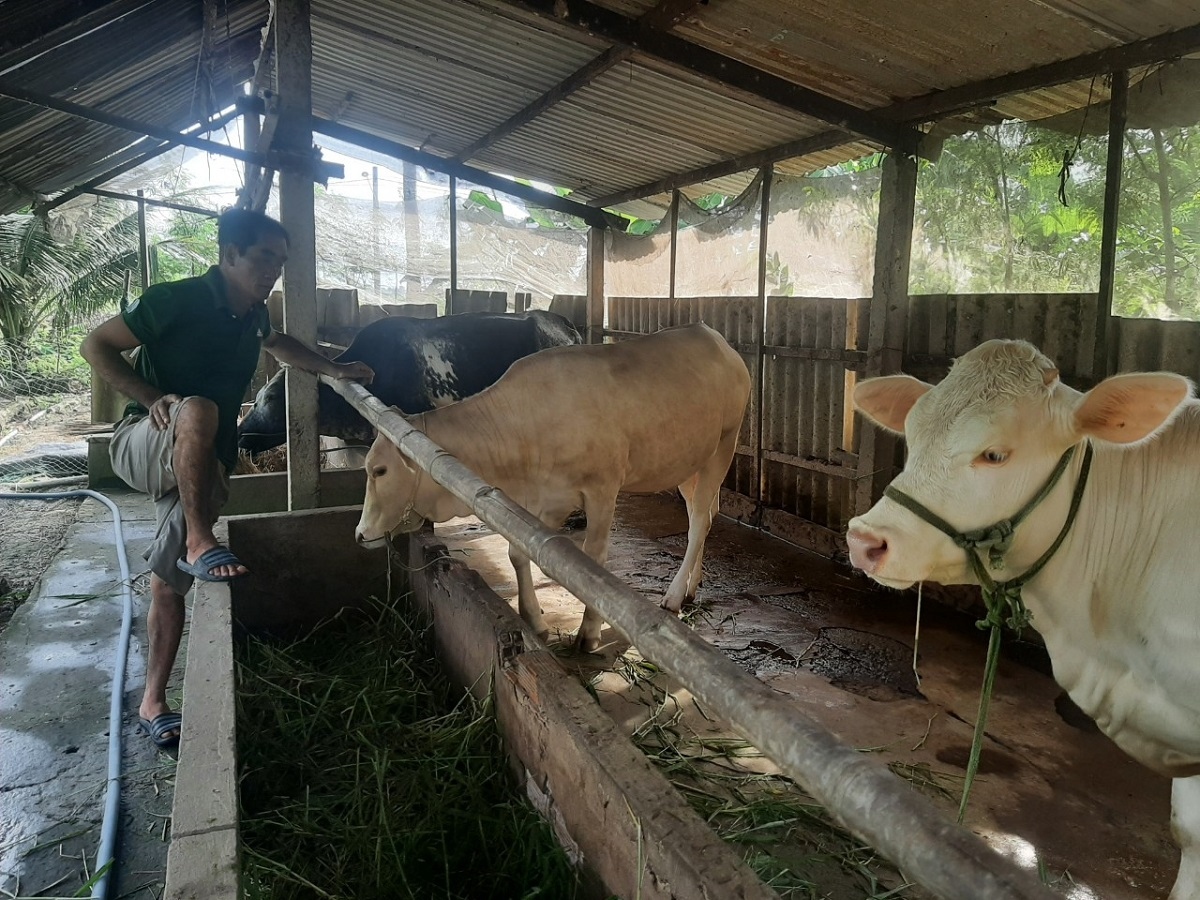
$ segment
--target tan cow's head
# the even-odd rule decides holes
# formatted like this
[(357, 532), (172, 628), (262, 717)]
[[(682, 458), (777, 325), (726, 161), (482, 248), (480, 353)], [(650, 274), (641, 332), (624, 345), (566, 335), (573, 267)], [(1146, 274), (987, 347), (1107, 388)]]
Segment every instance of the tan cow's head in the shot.
[[(1189, 380), (1169, 372), (1112, 376), (1084, 395), (1061, 383), (1053, 363), (1026, 341), (988, 341), (957, 360), (946, 378), (935, 387), (904, 375), (863, 380), (855, 389), (854, 404), (870, 419), (887, 429), (905, 436), (908, 446), (907, 464), (892, 484), (962, 532), (986, 527), (1013, 515), (1040, 491), (1066, 449), (1086, 438), (1129, 446), (1149, 439), (1167, 425), (1192, 390)], [(947, 536), (886, 496), (865, 514), (850, 521), (848, 540), (853, 564), (884, 585), (903, 588), (924, 580), (948, 584), (974, 581), (963, 551)], [(1069, 475), (1055, 490), (1069, 496), (1074, 477)]]
[(394, 443), (384, 435), (378, 434), (366, 456), (365, 467), (367, 479), (364, 506), (355, 534), (358, 544), (369, 547), (380, 546), (390, 535), (410, 533), (420, 529), (425, 520), (438, 522), (469, 513), (469, 508), (435, 482), (415, 463), (402, 454)]

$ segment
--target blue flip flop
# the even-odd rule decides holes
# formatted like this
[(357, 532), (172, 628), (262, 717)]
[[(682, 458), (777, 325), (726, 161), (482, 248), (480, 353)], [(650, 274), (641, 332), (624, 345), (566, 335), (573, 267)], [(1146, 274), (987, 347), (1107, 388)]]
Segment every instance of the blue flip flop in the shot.
[(243, 576), (215, 576), (210, 574), (210, 570), (220, 566), (232, 566), (243, 565), (239, 559), (226, 547), (218, 545), (204, 552), (194, 563), (188, 563), (185, 557), (177, 560), (177, 567), (184, 572), (206, 582), (228, 582)]
[[(152, 720), (139, 717), (139, 730), (147, 734), (157, 747), (164, 750), (173, 748), (179, 744), (182, 719), (180, 712), (169, 712), (158, 715)], [(177, 733), (170, 735), (166, 733), (173, 731)]]

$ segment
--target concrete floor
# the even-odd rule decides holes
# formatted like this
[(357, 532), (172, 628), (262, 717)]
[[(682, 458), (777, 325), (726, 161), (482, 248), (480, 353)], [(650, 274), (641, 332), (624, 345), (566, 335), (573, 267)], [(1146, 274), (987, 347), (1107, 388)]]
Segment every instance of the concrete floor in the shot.
[[(73, 896), (94, 872), (106, 784), (109, 698), (122, 608), (119, 571), (108, 509), (87, 499), (67, 533), (63, 547), (0, 639), (0, 896)], [(121, 510), (130, 569), (135, 583), (134, 626), (127, 667), (122, 735), (123, 769), (121, 820), (111, 898), (160, 897), (163, 887), (174, 769), (173, 759), (156, 751), (145, 736), (136, 733), (136, 711), (145, 681), (144, 623), (146, 576), (141, 553), (154, 533), (153, 507), (144, 495), (110, 493)], [(173, 684), (179, 684), (185, 654), (181, 652)]]
[[(919, 688), (912, 666), (916, 597), (881, 590), (848, 569), (723, 519), (714, 528), (705, 553), (705, 576), (692, 617), (698, 632), (852, 746), (872, 749), (884, 762), (926, 767), (954, 796), (931, 798), (954, 819), (972, 736), (985, 657), (986, 635), (973, 627), (973, 619), (925, 601), (919, 640)], [(979, 776), (973, 790), (965, 824), (1029, 868), (1041, 863), (1060, 894), (1076, 900), (1142, 900), (1167, 896), (1179, 858), (1169, 834), (1169, 782), (1130, 760), (1061, 697), (1040, 647), (1011, 644), (997, 676)], [(661, 596), (679, 564), (686, 543), (683, 505), (667, 495), (623, 498), (610, 556), (610, 568), (651, 598)], [(436, 526), (438, 535), (504, 598), (514, 597), (515, 584), (504, 541), (472, 518)], [(565, 645), (578, 626), (581, 604), (534, 569), (539, 597), (555, 640)], [(602, 705), (631, 732), (650, 713), (624, 680), (609, 673), (598, 680)], [(563, 660), (591, 676), (609, 667), (629, 646), (607, 627), (601, 652), (588, 659), (567, 653)], [(694, 728), (711, 732), (717, 728), (697, 716)]]

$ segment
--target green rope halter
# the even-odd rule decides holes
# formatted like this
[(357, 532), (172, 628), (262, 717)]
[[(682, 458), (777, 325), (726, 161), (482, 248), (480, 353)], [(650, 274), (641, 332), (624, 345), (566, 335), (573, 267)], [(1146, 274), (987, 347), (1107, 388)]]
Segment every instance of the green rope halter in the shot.
[(975, 575), (979, 581), (987, 614), (976, 626), (982, 629), (991, 628), (984, 681), (958, 816), (959, 824), (963, 821), (972, 784), (978, 768), (989, 703), (997, 669), (1002, 623), (1019, 632), (1030, 623), (1030, 616), (1021, 596), (1022, 588), (1043, 569), (1064, 541), (1076, 517), (1088, 478), (1093, 454), (1090, 441), (1085, 446), (1083, 461), (1065, 521), (1053, 543), (1022, 575), (1000, 582), (993, 580), (978, 551), (987, 550), (991, 569), (1002, 569), (1005, 555), (1011, 547), (1016, 529), (1037, 505), (1043, 502), (1061, 478), (1073, 457), (1077, 444), (1065, 451), (1043, 487), (1013, 516), (988, 527), (962, 533), (914, 499), (891, 485), (885, 489), (885, 495), (946, 535), (965, 552)]
[(1004, 565), (1004, 557), (1011, 548), (1016, 529), (1038, 505), (1044, 501), (1064, 474), (1074, 454), (1077, 444), (1066, 450), (1042, 488), (1013, 516), (987, 527), (965, 532), (959, 532), (943, 519), (910, 496), (892, 486), (885, 488), (885, 495), (946, 535), (965, 552), (975, 575), (980, 582), (987, 613), (986, 618), (977, 623), (980, 628), (1005, 624), (1018, 631), (1029, 624), (1030, 618), (1021, 598), (1021, 589), (1040, 572), (1061, 545), (1074, 521), (1090, 471), (1093, 450), (1089, 442), (1085, 448), (1081, 472), (1075, 487), (1067, 517), (1056, 539), (1042, 556), (1023, 575), (1001, 582), (994, 581), (978, 552), (986, 549), (991, 570), (998, 570)]

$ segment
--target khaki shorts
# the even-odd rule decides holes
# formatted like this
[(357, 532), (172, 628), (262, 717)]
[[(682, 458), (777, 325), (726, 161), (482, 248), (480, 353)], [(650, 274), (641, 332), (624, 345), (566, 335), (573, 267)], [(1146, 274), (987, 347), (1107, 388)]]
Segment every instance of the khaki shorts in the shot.
[[(110, 456), (114, 472), (131, 487), (150, 495), (155, 502), (157, 529), (153, 542), (143, 555), (150, 564), (150, 569), (180, 595), (186, 594), (195, 579), (176, 566), (176, 561), (185, 555), (187, 529), (173, 468), (173, 449), (178, 411), (192, 398), (185, 398), (171, 407), (169, 426), (162, 430), (155, 429), (147, 415), (127, 416), (116, 426), (110, 446)], [(214, 520), (229, 497), (229, 478), (224, 466), (213, 458), (214, 473), (211, 500)]]

